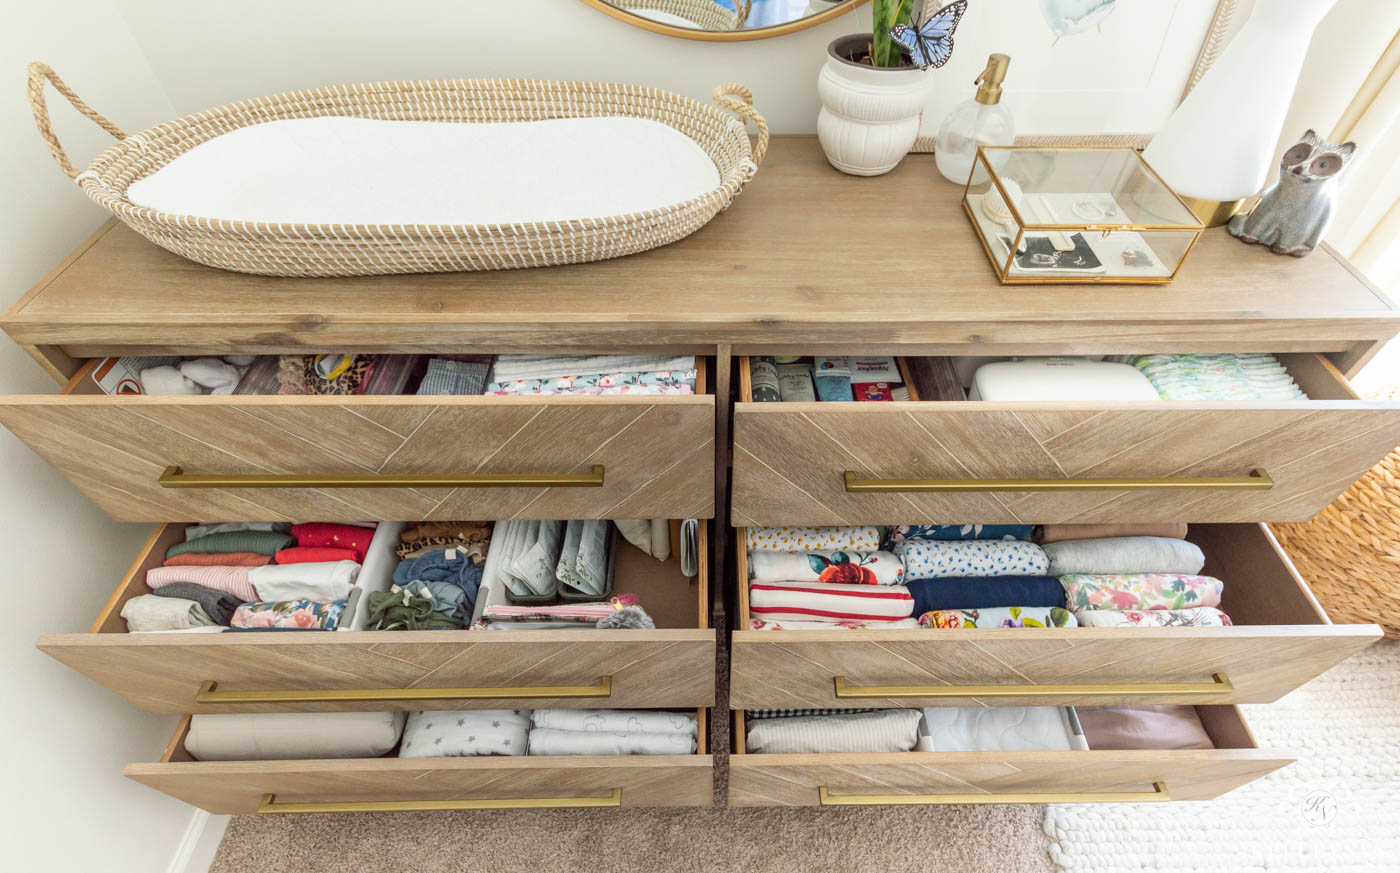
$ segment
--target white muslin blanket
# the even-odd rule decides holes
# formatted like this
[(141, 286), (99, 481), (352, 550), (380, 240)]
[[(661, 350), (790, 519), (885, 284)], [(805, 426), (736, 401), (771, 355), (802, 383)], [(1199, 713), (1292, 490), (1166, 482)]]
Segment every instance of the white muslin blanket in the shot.
[(332, 562), (312, 562), (254, 567), (249, 570), (248, 579), (256, 591), (261, 601), (307, 600), (330, 601), (346, 599), (358, 579), (361, 564), (350, 560)]
[(644, 733), (676, 733), (695, 736), (697, 731), (697, 717), (694, 713), (659, 711), (583, 710), (542, 709), (534, 711), (532, 722), (535, 729), (553, 729), (569, 731), (592, 731), (627, 734)]
[(691, 754), (696, 751), (696, 736), (679, 733), (633, 733), (629, 734), (594, 731), (576, 731), (538, 728), (531, 731), (529, 737), (529, 755), (676, 755)]

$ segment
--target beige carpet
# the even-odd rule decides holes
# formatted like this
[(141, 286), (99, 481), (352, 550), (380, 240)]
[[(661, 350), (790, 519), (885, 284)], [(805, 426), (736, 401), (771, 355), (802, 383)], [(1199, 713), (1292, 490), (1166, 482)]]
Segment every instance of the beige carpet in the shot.
[(716, 767), (716, 809), (563, 810), (267, 816), (237, 816), (231, 821), (210, 873), (377, 873), (383, 871), (525, 873), (640, 871), (647, 873), (790, 873), (797, 870), (855, 873), (1051, 873), (1042, 830), (1042, 806), (879, 807), (835, 809), (724, 809), (724, 762), (727, 757), (727, 657), (720, 646), (718, 701), (711, 727)]

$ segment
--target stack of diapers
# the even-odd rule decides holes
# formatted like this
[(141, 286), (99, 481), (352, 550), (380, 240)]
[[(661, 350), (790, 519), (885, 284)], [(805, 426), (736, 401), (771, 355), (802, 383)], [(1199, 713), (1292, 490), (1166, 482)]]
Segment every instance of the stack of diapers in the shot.
[[(360, 591), (356, 584), (361, 565), (376, 529), (372, 526), (315, 523), (237, 522), (187, 526), (184, 541), (169, 547), (162, 566), (148, 570), (145, 581), (152, 594), (132, 598), (122, 608), (130, 632), (206, 632), (228, 628), (236, 630), (334, 630), (355, 611)], [(183, 600), (178, 608), (161, 600)]]
[(751, 630), (798, 630), (890, 627), (915, 628), (913, 596), (903, 584), (906, 574), (903, 558), (891, 551), (881, 549), (881, 530), (876, 527), (809, 527), (748, 528), (746, 536)]
[(194, 759), (202, 761), (297, 760), (337, 758), (373, 758), (385, 755), (398, 743), (405, 724), (405, 714), (400, 712), (338, 712), (329, 713), (223, 714), (196, 714), (191, 717), (190, 726), (184, 742), (185, 749)]
[(1073, 707), (938, 707), (922, 709), (916, 750), (923, 752), (983, 751), (1056, 751), (1085, 750), (1090, 749)]
[(1231, 620), (1218, 608), (1224, 583), (1213, 577), (1199, 575), (1206, 561), (1199, 547), (1187, 540), (1173, 537), (1142, 535), (1079, 539), (1065, 539), (1042, 544), (1050, 560), (1050, 573), (1060, 578), (1068, 605), (1082, 627), (1146, 626), (1228, 626)]
[(403, 732), (403, 740), (398, 754), (402, 758), (468, 757), (473, 756), (521, 756), (527, 754), (531, 710), (444, 710), (409, 713)]
[(697, 749), (698, 723), (696, 713), (662, 711), (568, 710), (534, 710), (529, 737), (529, 754), (539, 756), (583, 755), (692, 755)]
[(1143, 373), (1162, 399), (1180, 401), (1239, 400), (1271, 401), (1308, 399), (1284, 366), (1272, 354), (1250, 353), (1246, 354), (1163, 354), (1124, 356), (1115, 359), (1134, 366)]
[(919, 739), (920, 709), (891, 709), (871, 711), (785, 717), (751, 718), (748, 722), (746, 741), (747, 752), (757, 754), (826, 754), (880, 752), (906, 752), (914, 749)]

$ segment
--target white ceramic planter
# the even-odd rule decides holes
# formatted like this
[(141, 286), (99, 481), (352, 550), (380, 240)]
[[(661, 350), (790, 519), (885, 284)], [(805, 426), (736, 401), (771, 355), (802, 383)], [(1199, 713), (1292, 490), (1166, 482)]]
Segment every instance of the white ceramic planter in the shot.
[(854, 175), (873, 176), (891, 171), (912, 147), (918, 135), (921, 114), (928, 101), (933, 80), (928, 71), (911, 68), (879, 68), (846, 60), (850, 48), (863, 47), (870, 39), (870, 34), (856, 34), (834, 40), (828, 47), (828, 57), (818, 76), (818, 91), (822, 104), (817, 123), (818, 138), (830, 163), (839, 170)]

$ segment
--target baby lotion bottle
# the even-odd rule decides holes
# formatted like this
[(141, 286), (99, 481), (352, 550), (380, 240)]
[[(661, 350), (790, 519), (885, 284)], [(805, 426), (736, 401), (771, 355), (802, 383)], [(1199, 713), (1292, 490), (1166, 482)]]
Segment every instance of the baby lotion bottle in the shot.
[[(945, 178), (960, 185), (967, 185), (979, 145), (1012, 145), (1015, 136), (1014, 121), (1010, 113), (1000, 102), (1003, 82), (1010, 62), (1008, 54), (995, 53), (990, 56), (986, 66), (974, 82), (979, 85), (975, 96), (954, 108), (945, 118), (936, 135), (935, 158), (938, 169)], [(980, 168), (974, 182), (985, 181), (985, 170)]]

